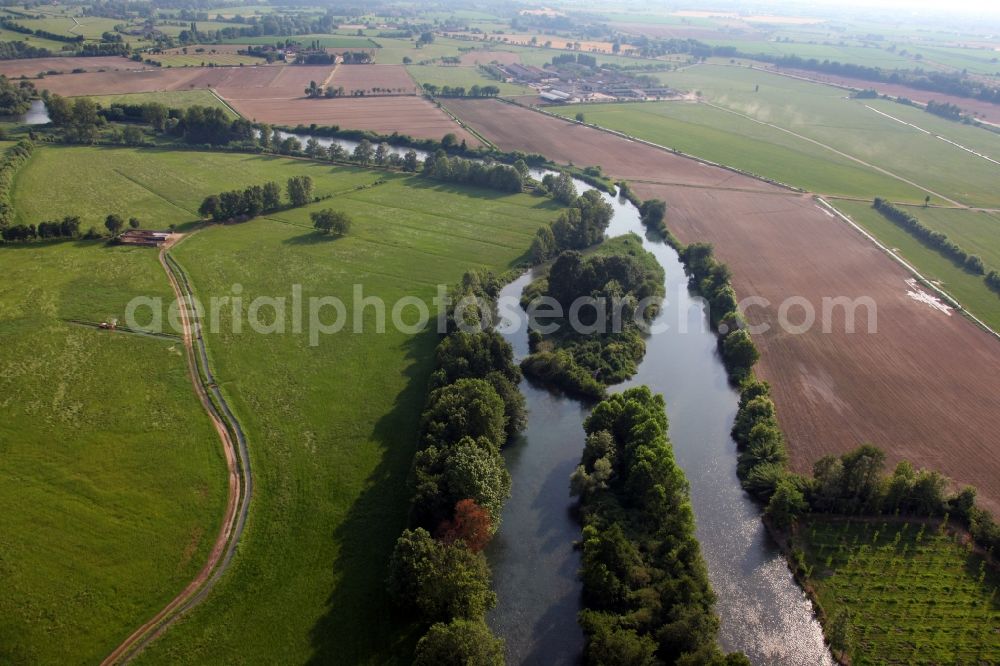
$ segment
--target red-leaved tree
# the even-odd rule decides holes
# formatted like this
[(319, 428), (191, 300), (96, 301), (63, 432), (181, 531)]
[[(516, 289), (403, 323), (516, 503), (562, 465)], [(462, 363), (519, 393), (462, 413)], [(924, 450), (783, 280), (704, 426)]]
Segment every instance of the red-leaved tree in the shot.
[(487, 510), (480, 506), (472, 499), (463, 499), (456, 503), (453, 520), (443, 522), (438, 529), (439, 538), (446, 543), (452, 543), (459, 540), (463, 541), (471, 552), (480, 552), (487, 545), (492, 536), (492, 525), (490, 516)]

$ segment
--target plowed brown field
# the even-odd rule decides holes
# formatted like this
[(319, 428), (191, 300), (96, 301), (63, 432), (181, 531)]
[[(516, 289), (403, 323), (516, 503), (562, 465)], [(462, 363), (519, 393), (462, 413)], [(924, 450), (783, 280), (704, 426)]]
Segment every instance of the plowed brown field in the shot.
[(420, 138), (441, 139), (446, 133), (454, 133), (460, 141), (464, 139), (470, 145), (480, 145), (475, 136), (465, 130), (444, 112), (422, 97), (410, 96), (391, 96), (321, 99), (234, 99), (224, 95), (240, 114), (250, 119), (274, 124), (291, 125), (303, 124), (336, 125), (345, 128), (369, 130), (384, 134), (396, 132)]
[(387, 89), (393, 94), (417, 94), (419, 90), (416, 84), (403, 65), (370, 64), (364, 65), (342, 65), (337, 66), (328, 85), (336, 87), (343, 87), (348, 94), (353, 90), (372, 91), (376, 89), (383, 91)]
[(42, 72), (55, 71), (69, 73), (76, 69), (83, 69), (87, 71), (125, 69), (142, 69), (150, 66), (122, 57), (51, 57), (0, 61), (0, 73), (7, 77), (34, 76)]
[[(751, 324), (770, 324), (770, 331), (754, 335), (762, 354), (758, 373), (772, 384), (781, 422), (789, 440), (794, 468), (805, 473), (821, 455), (843, 452), (867, 441), (884, 448), (892, 465), (902, 458), (945, 473), (960, 483), (978, 486), (982, 505), (1000, 516), (1000, 392), (994, 388), (1000, 372), (1000, 343), (955, 312), (950, 315), (912, 297), (919, 290), (906, 282), (912, 276), (849, 225), (822, 209), (814, 199), (592, 129), (564, 122), (500, 102), (461, 100), (448, 105), (464, 121), (504, 149), (543, 153), (559, 161), (582, 165), (601, 164), (606, 173), (631, 179), (638, 196), (662, 198), (668, 204), (668, 225), (682, 242), (713, 242), (720, 259), (731, 266), (738, 297), (760, 296), (770, 304), (751, 307), (746, 314)], [(869, 335), (867, 311), (859, 307), (855, 334), (846, 334), (843, 310), (835, 310), (828, 333), (822, 329), (823, 298), (871, 298), (877, 307), (876, 332)], [(817, 324), (799, 334), (778, 326), (781, 305), (794, 296), (816, 311)], [(803, 323), (803, 305), (790, 307), (786, 319), (793, 324)]]

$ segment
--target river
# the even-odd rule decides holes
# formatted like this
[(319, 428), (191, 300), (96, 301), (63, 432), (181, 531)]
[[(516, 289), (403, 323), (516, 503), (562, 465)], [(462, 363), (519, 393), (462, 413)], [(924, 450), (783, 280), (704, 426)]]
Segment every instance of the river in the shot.
[[(725, 651), (742, 650), (757, 664), (819, 665), (833, 664), (808, 599), (792, 578), (784, 559), (763, 529), (759, 509), (742, 490), (736, 475), (736, 448), (729, 435), (739, 397), (729, 384), (702, 303), (688, 293), (686, 275), (675, 251), (656, 237), (647, 236), (634, 205), (605, 194), (616, 211), (607, 236), (636, 232), (665, 269), (667, 302), (654, 324), (668, 328), (647, 338), (647, 351), (635, 378), (611, 388), (614, 393), (642, 383), (665, 396), (675, 457), (688, 477), (697, 524), (697, 534), (718, 601), (717, 610), (721, 619), (720, 642)], [(579, 556), (572, 543), (580, 538), (580, 526), (573, 517), (568, 478), (579, 462), (584, 442), (582, 422), (588, 412), (579, 402), (545, 391), (524, 380), (520, 385), (530, 413), (525, 433), (504, 451), (513, 481), (512, 496), (504, 509), (502, 526), (488, 551), (499, 603), (488, 619), (495, 631), (506, 639), (510, 664), (571, 664), (579, 662), (584, 639), (575, 617), (580, 608)], [(497, 330), (512, 344), (518, 360), (527, 354), (526, 314), (518, 306), (520, 321), (502, 321)], [(507, 286), (500, 296), (516, 302), (531, 277), (529, 272)], [(589, 188), (578, 180), (578, 191)]]
[[(759, 509), (742, 490), (736, 475), (736, 449), (729, 433), (737, 408), (738, 395), (729, 385), (703, 305), (686, 290), (687, 279), (676, 252), (657, 237), (645, 233), (637, 209), (625, 200), (603, 194), (616, 210), (607, 236), (637, 233), (665, 270), (667, 302), (653, 324), (667, 329), (648, 337), (646, 354), (634, 378), (610, 389), (614, 393), (642, 383), (665, 396), (675, 456), (690, 482), (692, 503), (697, 521), (697, 534), (717, 598), (717, 610), (721, 618), (720, 642), (725, 651), (743, 650), (754, 664), (833, 665), (808, 599), (792, 578), (785, 561), (764, 530)], [(584, 639), (576, 618), (580, 608), (579, 554), (572, 546), (580, 537), (580, 525), (573, 516), (568, 477), (579, 463), (584, 441), (582, 423), (589, 410), (580, 403), (521, 381), (529, 413), (526, 431), (503, 452), (513, 480), (511, 498), (504, 507), (502, 527), (488, 549), (498, 603), (487, 620), (506, 641), (509, 664), (574, 664), (580, 661)], [(521, 321), (502, 322), (497, 329), (512, 344), (517, 361), (528, 354), (526, 314), (517, 306)], [(516, 303), (531, 278), (530, 271), (505, 287), (500, 297)], [(38, 99), (20, 121), (31, 125), (49, 121), (43, 103)], [(335, 142), (352, 152), (357, 141), (316, 137), (325, 147)], [(577, 179), (578, 192), (591, 188)], [(410, 148), (392, 147), (400, 156)], [(537, 179), (547, 172), (532, 170)], [(422, 160), (428, 153), (416, 150)], [(309, 136), (297, 135), (304, 143)]]

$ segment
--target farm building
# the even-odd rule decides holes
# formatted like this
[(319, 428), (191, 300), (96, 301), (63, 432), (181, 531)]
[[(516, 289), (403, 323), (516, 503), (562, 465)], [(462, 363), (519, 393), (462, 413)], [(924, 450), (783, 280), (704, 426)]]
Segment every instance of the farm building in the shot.
[(122, 244), (154, 247), (158, 247), (165, 243), (171, 232), (163, 231), (132, 229), (125, 232), (118, 237), (118, 242)]

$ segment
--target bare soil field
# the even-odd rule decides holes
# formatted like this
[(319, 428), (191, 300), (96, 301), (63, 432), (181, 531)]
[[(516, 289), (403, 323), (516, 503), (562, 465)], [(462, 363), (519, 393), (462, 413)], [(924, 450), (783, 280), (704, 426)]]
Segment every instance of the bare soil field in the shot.
[(34, 76), (42, 72), (57, 71), (68, 74), (75, 69), (84, 69), (88, 71), (107, 70), (133, 70), (146, 68), (150, 67), (123, 57), (53, 57), (51, 58), (40, 58), (9, 60), (0, 61), (0, 73), (9, 78), (24, 76)]
[(694, 186), (769, 191), (776, 189), (762, 181), (727, 170), (704, 166), (682, 157), (610, 134), (495, 100), (449, 99), (444, 103), (455, 115), (503, 148), (540, 153), (557, 162), (574, 164), (581, 167), (600, 165), (606, 173), (637, 182), (642, 180)]
[(224, 97), (241, 98), (286, 98), (303, 97), (310, 80), (327, 81), (333, 66), (300, 66), (262, 65), (241, 67), (203, 67), (167, 68), (138, 71), (110, 71), (63, 75), (46, 78), (39, 87), (65, 96), (115, 94), (174, 90), (214, 88)]
[(779, 73), (790, 74), (817, 82), (859, 89), (874, 89), (880, 93), (896, 97), (904, 97), (922, 103), (926, 103), (931, 100), (938, 102), (947, 102), (958, 106), (962, 109), (990, 123), (1000, 124), (1000, 106), (985, 101), (974, 99), (921, 90), (897, 84), (881, 83), (847, 77), (830, 75), (810, 71), (790, 69), (786, 70), (773, 70)]
[(503, 64), (519, 64), (521, 61), (519, 53), (504, 51), (480, 50), (475, 50), (464, 54), (460, 58), (460, 62), (462, 66), (474, 66), (480, 64), (488, 64), (493, 62), (497, 62)]
[(445, 113), (423, 98), (414, 96), (372, 97), (317, 99), (228, 99), (234, 108), (242, 115), (252, 120), (291, 126), (299, 124), (337, 125), (343, 128), (368, 130), (385, 134), (396, 132), (420, 138), (441, 139), (446, 133), (454, 133), (460, 141), (464, 139), (470, 145), (480, 145), (479, 141)]
[[(910, 280), (910, 274), (849, 225), (822, 209), (813, 198), (760, 183), (756, 189), (745, 185), (749, 179), (588, 128), (555, 120), (531, 111), (491, 101), (471, 103), (448, 104), (459, 117), (502, 148), (547, 153), (555, 160), (580, 165), (601, 164), (606, 173), (631, 179), (639, 197), (664, 199), (668, 206), (668, 225), (683, 243), (705, 241), (713, 243), (720, 259), (731, 266), (738, 297), (757, 296), (768, 300), (746, 312), (751, 324), (770, 324), (770, 330), (754, 336), (761, 351), (760, 376), (771, 384), (796, 471), (807, 472), (818, 457), (849, 450), (866, 441), (884, 448), (892, 465), (904, 458), (978, 488), (982, 505), (1000, 516), (1000, 459), (995, 431), (1000, 418), (1000, 394), (994, 387), (1000, 368), (1000, 343), (959, 314), (936, 308)], [(843, 307), (835, 310), (824, 333), (823, 298), (870, 298), (876, 305), (876, 331), (869, 334), (867, 309), (858, 307), (854, 334), (847, 333)], [(801, 303), (781, 312), (783, 302), (795, 296), (815, 310), (816, 324), (804, 333), (781, 329), (779, 316), (797, 326), (805, 319)]]
[[(366, 94), (418, 94), (419, 89), (404, 65), (376, 64), (346, 65), (341, 64), (336, 67), (328, 85), (336, 87), (343, 87), (348, 94), (354, 90), (366, 91)], [(389, 90), (391, 93), (374, 93), (375, 88), (382, 91)]]

